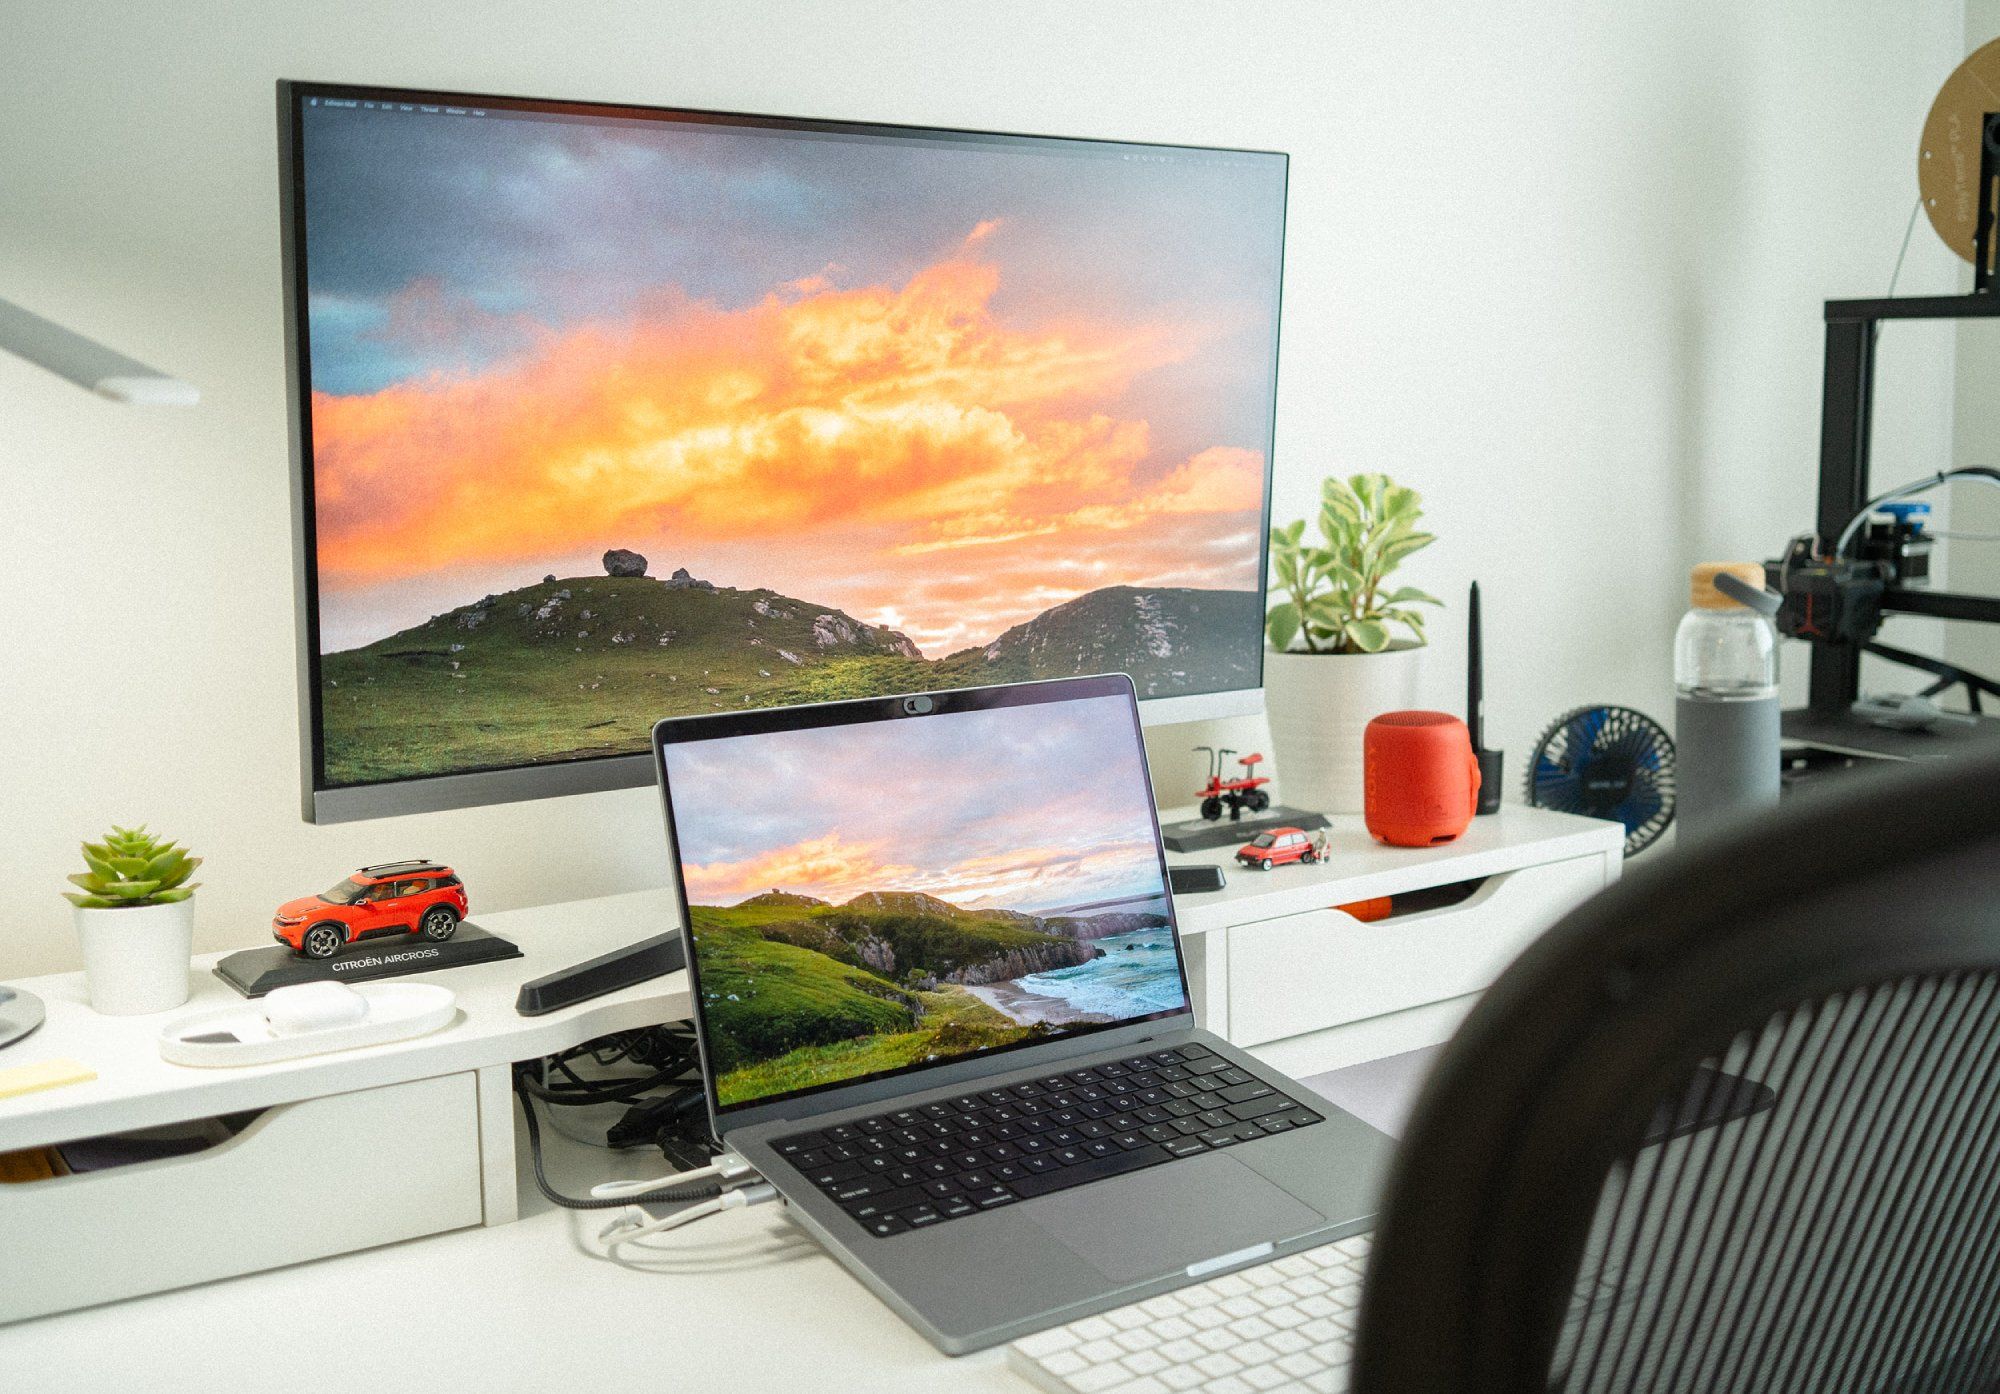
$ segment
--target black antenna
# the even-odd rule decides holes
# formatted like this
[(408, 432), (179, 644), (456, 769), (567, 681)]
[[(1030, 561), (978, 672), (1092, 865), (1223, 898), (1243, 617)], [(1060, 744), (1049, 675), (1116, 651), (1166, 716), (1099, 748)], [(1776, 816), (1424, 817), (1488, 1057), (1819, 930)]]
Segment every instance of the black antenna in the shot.
[(1479, 584), (1476, 580), (1471, 583), (1468, 610), (1467, 722), (1474, 751), (1484, 750), (1483, 727), (1483, 647), (1481, 624), (1481, 605)]
[(1470, 586), (1468, 613), (1467, 709), (1466, 720), (1472, 746), (1482, 776), (1476, 808), (1479, 814), (1490, 814), (1500, 810), (1503, 758), (1501, 751), (1488, 749), (1484, 742), (1483, 643), (1480, 587), (1476, 580)]

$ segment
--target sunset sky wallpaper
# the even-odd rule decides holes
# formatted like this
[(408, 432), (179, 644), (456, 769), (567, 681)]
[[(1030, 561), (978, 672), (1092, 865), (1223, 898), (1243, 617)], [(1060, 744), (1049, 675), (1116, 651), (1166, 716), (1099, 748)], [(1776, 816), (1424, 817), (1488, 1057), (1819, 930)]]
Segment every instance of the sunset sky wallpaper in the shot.
[(1164, 888), (1131, 716), (1124, 700), (1110, 697), (667, 745), (668, 776), (689, 903), (728, 906), (772, 889), (841, 904), (867, 892), (919, 892), (968, 910), (1003, 908), (1042, 914), (1100, 903), (1159, 896)]
[(311, 425), (322, 653), (355, 649), (475, 599), (557, 576), (600, 575), (607, 548), (637, 549), (660, 577), (681, 566), (721, 587), (768, 588), (906, 634), (928, 659), (980, 644), (1064, 601), (1111, 584), (1255, 591), (1270, 418), (1285, 167), (1278, 157), (1124, 159), (979, 144), (812, 137), (712, 125), (445, 117), (316, 109), (304, 118)]

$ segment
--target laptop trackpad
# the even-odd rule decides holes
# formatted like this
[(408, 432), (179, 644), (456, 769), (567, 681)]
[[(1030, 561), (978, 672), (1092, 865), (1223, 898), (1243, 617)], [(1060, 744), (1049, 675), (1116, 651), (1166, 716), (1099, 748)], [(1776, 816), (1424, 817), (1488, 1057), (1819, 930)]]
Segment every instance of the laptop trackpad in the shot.
[(1087, 1186), (1045, 1197), (1027, 1212), (1052, 1236), (1114, 1281), (1125, 1282), (1169, 1272), (1265, 1241), (1287, 1239), (1326, 1223), (1326, 1218), (1233, 1157), (1214, 1153), (1144, 1170), (1110, 1185)]

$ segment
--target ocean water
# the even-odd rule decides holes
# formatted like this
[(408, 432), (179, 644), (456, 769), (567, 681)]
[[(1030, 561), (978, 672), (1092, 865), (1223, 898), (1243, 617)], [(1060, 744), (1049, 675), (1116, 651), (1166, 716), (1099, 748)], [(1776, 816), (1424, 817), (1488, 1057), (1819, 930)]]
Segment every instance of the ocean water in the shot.
[(1024, 976), (1013, 981), (1023, 991), (1066, 1001), (1076, 1010), (1117, 1019), (1140, 1016), (1181, 1007), (1185, 1003), (1170, 928), (1162, 927), (1090, 941), (1092, 947), (1104, 949), (1104, 956), (1078, 966)]

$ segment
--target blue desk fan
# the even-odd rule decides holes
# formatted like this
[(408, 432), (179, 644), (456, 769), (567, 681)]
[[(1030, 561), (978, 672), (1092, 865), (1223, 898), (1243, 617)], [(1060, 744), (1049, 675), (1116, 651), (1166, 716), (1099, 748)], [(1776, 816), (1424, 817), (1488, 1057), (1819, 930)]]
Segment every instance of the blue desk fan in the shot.
[(1636, 710), (1618, 706), (1582, 706), (1560, 715), (1541, 736), (1528, 763), (1526, 797), (1530, 805), (1621, 823), (1626, 830), (1624, 853), (1628, 858), (1652, 844), (1673, 820), (1675, 787), (1675, 752), (1671, 738), (1659, 724)]

